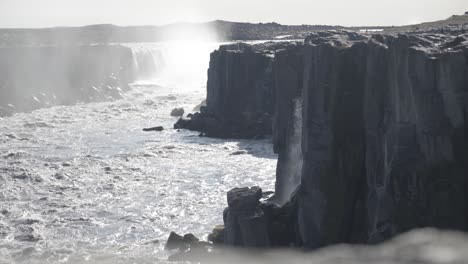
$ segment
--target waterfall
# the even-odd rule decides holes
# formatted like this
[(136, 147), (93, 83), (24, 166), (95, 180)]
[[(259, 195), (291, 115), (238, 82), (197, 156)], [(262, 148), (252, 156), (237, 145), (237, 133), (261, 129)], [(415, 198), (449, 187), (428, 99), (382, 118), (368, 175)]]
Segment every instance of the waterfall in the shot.
[(279, 203), (284, 203), (290, 200), (292, 194), (294, 193), (301, 182), (303, 160), (302, 147), (302, 129), (303, 125), (302, 120), (302, 98), (300, 97), (293, 100), (293, 104), (294, 110), (292, 114), (292, 119), (293, 127), (288, 139), (289, 143), (285, 155), (285, 159), (280, 171), (278, 172), (282, 181), (280, 185), (281, 190), (280, 193), (280, 197), (277, 197)]
[(164, 67), (164, 52), (163, 47), (156, 45), (147, 45), (143, 46), (131, 46), (135, 75), (137, 80), (150, 80), (156, 78), (159, 73), (160, 73)]

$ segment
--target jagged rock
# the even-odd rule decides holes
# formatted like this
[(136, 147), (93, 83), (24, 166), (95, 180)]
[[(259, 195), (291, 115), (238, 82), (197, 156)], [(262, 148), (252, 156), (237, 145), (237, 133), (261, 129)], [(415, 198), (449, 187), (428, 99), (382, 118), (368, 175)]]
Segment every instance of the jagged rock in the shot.
[(192, 234), (187, 234), (183, 236), (179, 235), (175, 232), (171, 232), (169, 237), (166, 243), (165, 248), (166, 250), (183, 249), (187, 249), (198, 243), (200, 243), (198, 238), (196, 237)]
[(248, 211), (255, 210), (259, 203), (259, 201), (262, 196), (262, 189), (259, 187), (245, 188), (236, 188), (229, 191), (227, 195), (227, 200), (228, 206), (230, 210), (241, 211)]
[(146, 128), (144, 128), (143, 131), (145, 132), (149, 132), (153, 131), (160, 132), (164, 130), (164, 127), (160, 126), (156, 126), (158, 127)]
[(166, 243), (165, 248), (167, 250), (179, 249), (185, 245), (184, 237), (181, 236), (174, 232), (171, 232), (169, 237)]
[(176, 108), (172, 110), (170, 115), (174, 117), (179, 117), (183, 116), (185, 112), (183, 108)]

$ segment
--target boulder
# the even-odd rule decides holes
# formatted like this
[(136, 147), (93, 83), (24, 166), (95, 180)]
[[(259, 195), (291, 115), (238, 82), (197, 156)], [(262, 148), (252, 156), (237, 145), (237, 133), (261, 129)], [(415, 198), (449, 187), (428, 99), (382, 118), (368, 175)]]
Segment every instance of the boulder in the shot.
[(225, 227), (224, 225), (217, 225), (213, 230), (211, 234), (209, 234), (208, 239), (210, 241), (214, 243), (215, 244), (220, 244), (224, 243), (224, 239)]
[(201, 243), (197, 237), (192, 234), (186, 234), (183, 236), (179, 235), (175, 232), (171, 232), (169, 237), (166, 243), (165, 248), (167, 250), (182, 249), (186, 249), (190, 248), (199, 243)]
[(170, 115), (174, 117), (179, 117), (183, 116), (185, 111), (184, 110), (183, 108), (176, 108), (172, 110)]
[(183, 237), (174, 232), (171, 232), (169, 237), (167, 241), (165, 246), (165, 250), (170, 250), (179, 249), (185, 246), (186, 244), (186, 243)]
[(146, 132), (151, 132), (153, 131), (160, 132), (164, 130), (164, 127), (160, 126), (156, 126), (158, 127), (146, 128), (144, 128), (143, 131)]

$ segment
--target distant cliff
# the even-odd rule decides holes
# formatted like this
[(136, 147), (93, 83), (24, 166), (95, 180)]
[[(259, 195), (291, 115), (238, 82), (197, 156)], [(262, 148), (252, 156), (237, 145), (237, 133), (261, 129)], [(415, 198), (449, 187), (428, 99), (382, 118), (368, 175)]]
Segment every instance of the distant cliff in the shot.
[[(273, 96), (273, 130), (275, 151), (279, 153), (275, 203), (284, 206), (280, 207), (267, 203), (255, 205), (255, 200), (262, 196), (258, 189), (238, 189), (228, 193), (228, 201), (236, 201), (236, 208), (230, 206), (225, 214), (226, 232), (231, 239), (225, 242), (237, 245), (269, 246), (294, 244), (308, 248), (315, 248), (338, 243), (377, 243), (414, 228), (428, 227), (468, 231), (468, 102), (468, 35), (460, 31), (447, 30), (443, 35), (438, 29), (435, 33), (411, 33), (395, 35), (377, 34), (373, 35), (344, 31), (324, 31), (311, 34), (301, 46), (296, 44), (274, 49), (271, 76)], [(240, 103), (220, 101), (215, 97), (208, 100), (208, 105), (226, 105)], [(226, 100), (237, 100), (237, 97), (226, 97)], [(241, 204), (246, 204), (250, 208), (242, 208)]]
[(50, 45), (93, 44), (152, 42), (177, 39), (211, 41), (250, 40), (270, 40), (278, 38), (294, 39), (303, 38), (311, 31), (335, 29), (344, 28), (339, 26), (311, 25), (288, 26), (275, 23), (261, 23), (257, 24), (222, 21), (219, 20), (206, 23), (181, 23), (159, 26), (133, 26), (123, 27), (105, 24), (101, 25), (93, 25), (81, 27), (64, 27), (37, 29), (0, 29), (0, 46), (25, 46)]

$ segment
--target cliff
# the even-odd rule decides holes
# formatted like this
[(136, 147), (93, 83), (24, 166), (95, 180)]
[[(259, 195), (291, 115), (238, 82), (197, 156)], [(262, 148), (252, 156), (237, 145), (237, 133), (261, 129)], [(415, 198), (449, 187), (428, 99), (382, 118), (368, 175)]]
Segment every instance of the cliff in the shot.
[[(468, 116), (468, 34), (458, 31), (448, 31), (444, 33), (411, 33), (396, 35), (372, 35), (343, 31), (326, 31), (312, 34), (306, 39), (303, 46), (290, 47), (277, 52), (273, 64), (274, 117), (273, 128), (275, 152), (279, 153), (275, 198), (247, 210), (229, 207), (225, 214), (226, 234), (241, 233), (235, 245), (271, 246), (292, 244), (308, 248), (316, 248), (339, 243), (377, 243), (412, 229), (424, 227), (459, 230), (468, 230)], [(254, 235), (244, 236), (246, 230), (255, 230)], [(283, 233), (279, 238), (275, 226)], [(268, 228), (258, 228), (259, 222)]]
[(395, 36), (387, 35), (364, 36), (346, 32), (339, 34), (316, 34), (309, 37), (304, 48), (303, 137), (302, 151), (304, 156), (300, 190), (297, 194), (298, 224), (302, 241), (306, 247), (314, 247), (343, 242), (373, 243), (382, 241), (402, 232), (415, 228), (427, 226), (468, 231), (468, 195), (468, 182), (466, 178), (468, 157), (467, 96), (468, 89), (467, 46), (467, 35), (413, 34)]
[(66, 105), (81, 102), (99, 101), (120, 98), (122, 92), (129, 89), (128, 85), (141, 76), (146, 76), (149, 70), (155, 73), (154, 56), (133, 50), (131, 48), (118, 45), (87, 45), (83, 46), (20, 47), (12, 48), (0, 48), (0, 110), (0, 116), (16, 112), (27, 111), (43, 107), (57, 105)]
[(175, 128), (182, 128), (199, 131), (211, 137), (230, 138), (249, 138), (260, 137), (271, 134), (273, 107), (273, 101), (272, 64), (275, 52), (286, 47), (291, 43), (283, 42), (276, 43), (271, 42), (257, 45), (250, 45), (241, 43), (222, 46), (211, 54), (208, 75), (206, 107), (202, 107), (201, 112), (191, 116), (190, 119), (181, 119), (175, 124)]

